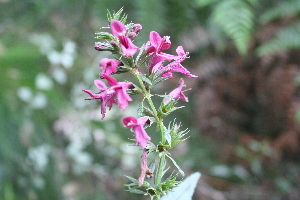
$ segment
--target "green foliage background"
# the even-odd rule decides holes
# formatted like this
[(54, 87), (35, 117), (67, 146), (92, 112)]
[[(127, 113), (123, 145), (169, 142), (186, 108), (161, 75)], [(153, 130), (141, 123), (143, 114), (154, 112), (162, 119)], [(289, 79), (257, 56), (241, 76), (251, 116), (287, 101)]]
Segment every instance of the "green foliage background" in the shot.
[[(0, 199), (8, 200), (27, 199), (133, 199), (138, 197), (124, 191), (123, 184), (127, 181), (124, 175), (138, 176), (140, 155), (125, 149), (134, 148), (126, 145), (131, 143), (119, 120), (125, 114), (113, 110), (104, 122), (100, 121), (97, 113), (99, 109), (96, 102), (84, 102), (85, 94), (80, 90), (92, 88), (93, 79), (97, 78), (98, 70), (98, 61), (107, 55), (94, 51), (94, 32), (107, 25), (106, 14), (108, 10), (119, 10), (122, 6), (131, 21), (142, 24), (143, 30), (136, 41), (139, 45), (148, 40), (148, 34), (152, 29), (163, 35), (170, 35), (173, 45), (181, 45), (183, 36), (192, 32), (193, 28), (200, 27), (209, 35), (207, 39), (197, 36), (194, 46), (191, 51), (191, 59), (186, 63), (187, 69), (196, 70), (195, 61), (207, 58), (210, 54), (224, 55), (230, 46), (242, 59), (247, 57), (251, 51), (258, 57), (285, 50), (300, 49), (300, 3), (296, 0), (283, 1), (233, 0), (153, 0), (138, 1), (134, 0), (121, 0), (117, 1), (105, 0), (56, 0), (50, 1), (28, 0), (0, 0), (0, 140)], [(188, 171), (199, 171), (205, 174), (214, 166), (222, 164), (215, 151), (214, 139), (201, 135), (192, 122), (194, 113), (194, 102), (198, 101), (191, 96), (189, 105), (176, 117), (183, 120), (183, 125), (191, 128), (190, 137), (186, 145), (179, 149), (177, 158), (181, 166)], [(269, 40), (253, 45), (257, 31), (266, 24), (284, 18), (292, 18), (291, 22), (281, 27)], [(293, 183), (287, 177), (278, 177), (279, 196), (289, 190)], [(62, 59), (74, 59), (70, 66), (50, 59), (51, 55), (63, 55), (64, 51), (70, 54)], [(252, 184), (256, 177), (243, 179), (236, 177), (237, 184)], [(76, 44), (75, 52), (67, 52), (66, 44)], [(39, 76), (50, 85), (43, 87), (37, 85)], [(135, 116), (133, 105), (126, 114), (131, 113)], [(62, 78), (55, 78), (55, 73), (61, 74)]]

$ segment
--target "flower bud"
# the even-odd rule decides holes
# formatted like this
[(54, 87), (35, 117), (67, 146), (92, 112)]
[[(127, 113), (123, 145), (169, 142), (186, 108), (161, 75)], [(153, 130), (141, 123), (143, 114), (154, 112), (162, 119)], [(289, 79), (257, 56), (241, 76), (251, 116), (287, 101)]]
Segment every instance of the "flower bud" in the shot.
[(139, 24), (134, 24), (133, 28), (132, 28), (131, 32), (135, 32), (137, 34), (142, 30), (142, 26)]

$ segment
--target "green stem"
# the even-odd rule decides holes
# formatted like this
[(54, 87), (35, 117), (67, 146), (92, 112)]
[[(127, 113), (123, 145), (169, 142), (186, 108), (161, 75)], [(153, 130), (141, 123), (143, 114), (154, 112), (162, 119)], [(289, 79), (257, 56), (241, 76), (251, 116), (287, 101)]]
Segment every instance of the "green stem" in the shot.
[(164, 127), (162, 119), (161, 120), (158, 116), (158, 113), (155, 107), (151, 98), (152, 95), (150, 93), (146, 88), (142, 80), (139, 76), (138, 72), (137, 71), (133, 71), (133, 73), (138, 81), (146, 99), (147, 99), (149, 105), (155, 119), (157, 123), (157, 125), (160, 131), (161, 135), (161, 142), (163, 143), (165, 142), (164, 131)]
[(160, 196), (155, 196), (154, 195), (153, 200), (160, 200)]
[(155, 186), (157, 187), (161, 184), (161, 180), (163, 175), (163, 171), (165, 166), (165, 153), (161, 153), (158, 167), (155, 178)]
[[(133, 68), (132, 72), (138, 81), (141, 88), (143, 92), (145, 97), (147, 100), (154, 117), (156, 121), (161, 134), (161, 143), (164, 144), (166, 139), (165, 140), (164, 132), (165, 130), (164, 129), (163, 120), (159, 118), (158, 113), (151, 98), (152, 95), (151, 94), (146, 88), (140, 76), (139, 77), (139, 72), (135, 69)], [(155, 180), (155, 185), (156, 189), (161, 183), (162, 178), (163, 176), (163, 172), (165, 167), (166, 157), (164, 152), (160, 152), (160, 156), (159, 163), (156, 173)], [(160, 200), (160, 195), (153, 198), (156, 200)], [(129, 64), (129, 59), (128, 62)]]

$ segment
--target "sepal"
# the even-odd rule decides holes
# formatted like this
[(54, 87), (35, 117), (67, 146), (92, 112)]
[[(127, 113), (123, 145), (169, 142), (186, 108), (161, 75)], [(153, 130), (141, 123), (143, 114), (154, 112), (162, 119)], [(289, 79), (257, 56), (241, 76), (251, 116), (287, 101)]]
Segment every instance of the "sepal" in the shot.
[(119, 40), (110, 33), (106, 32), (96, 32), (95, 35), (96, 33), (96, 37), (95, 38), (97, 39), (101, 39), (114, 40), (114, 41)]
[(160, 118), (164, 118), (165, 117), (174, 111), (184, 107), (185, 106), (175, 107), (175, 103), (176, 104), (178, 100), (177, 99), (173, 99), (168, 95), (157, 95), (164, 98), (165, 99), (171, 99), (170, 101), (166, 102), (165, 103), (164, 99), (160, 106), (158, 110), (158, 114)]
[(123, 8), (123, 6), (120, 10), (115, 13), (115, 11), (111, 16), (111, 14), (108, 9), (107, 12), (108, 10), (107, 17), (109, 22), (111, 22), (112, 19), (118, 20), (122, 22), (124, 25), (126, 22), (127, 18), (127, 14), (123, 14), (122, 16)]

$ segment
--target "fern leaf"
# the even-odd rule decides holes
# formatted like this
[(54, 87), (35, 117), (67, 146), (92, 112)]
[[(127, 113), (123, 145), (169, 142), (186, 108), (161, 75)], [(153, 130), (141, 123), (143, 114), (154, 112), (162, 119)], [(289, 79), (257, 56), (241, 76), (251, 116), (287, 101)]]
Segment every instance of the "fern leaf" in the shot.
[(257, 53), (260, 57), (267, 54), (271, 54), (277, 52), (281, 50), (298, 49), (300, 48), (300, 21), (298, 21), (294, 23), (283, 29), (276, 34), (273, 39), (272, 39), (268, 42), (257, 49)]
[(294, 16), (299, 14), (300, 12), (300, 1), (298, 0), (289, 0), (291, 1), (286, 1), (278, 3), (277, 5), (270, 9), (264, 12), (262, 16), (260, 17), (259, 21), (263, 24), (265, 24), (273, 20), (287, 16)]
[(220, 26), (223, 30), (234, 42), (236, 47), (240, 54), (245, 55), (248, 49), (248, 45), (254, 24), (254, 15), (250, 5), (243, 1), (239, 0), (240, 1), (234, 0), (225, 0), (217, 4), (212, 14), (214, 22)]

